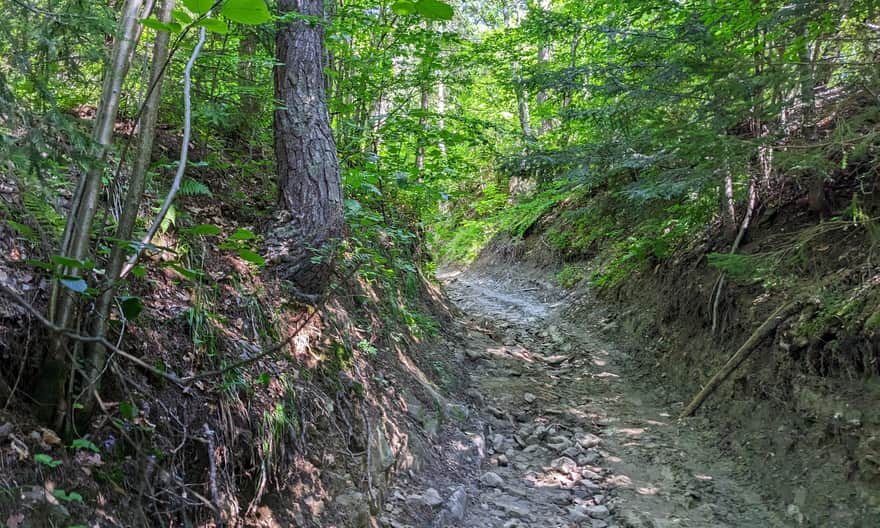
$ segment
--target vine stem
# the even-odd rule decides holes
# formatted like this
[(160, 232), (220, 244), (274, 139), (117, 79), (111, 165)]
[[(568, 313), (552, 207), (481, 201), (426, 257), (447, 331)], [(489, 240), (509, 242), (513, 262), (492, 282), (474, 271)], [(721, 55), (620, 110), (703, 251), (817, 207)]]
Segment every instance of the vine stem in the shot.
[(179, 163), (172, 185), (160, 210), (149, 229), (142, 239), (140, 244), (128, 261), (120, 274), (120, 278), (124, 278), (135, 266), (145, 246), (149, 245), (164, 220), (179, 189), (186, 169), (191, 131), (192, 110), (191, 97), (191, 72), (205, 42), (206, 38), (206, 30), (204, 26), (199, 30), (199, 39), (185, 67), (184, 84), (184, 128)]

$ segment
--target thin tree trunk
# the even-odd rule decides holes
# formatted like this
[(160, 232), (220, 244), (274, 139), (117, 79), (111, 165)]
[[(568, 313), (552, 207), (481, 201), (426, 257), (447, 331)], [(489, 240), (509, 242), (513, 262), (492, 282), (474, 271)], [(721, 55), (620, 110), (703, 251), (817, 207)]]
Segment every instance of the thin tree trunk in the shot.
[[(163, 75), (169, 51), (170, 34), (165, 31), (159, 31), (154, 42), (152, 63), (149, 83), (153, 88), (145, 102), (139, 126), (137, 147), (133, 167), (116, 231), (116, 242), (113, 247), (106, 270), (104, 291), (96, 302), (95, 312), (91, 324), (91, 336), (96, 337), (105, 337), (112, 304), (116, 294), (129, 240), (131, 240), (145, 188), (146, 176), (150, 165), (152, 149), (161, 98)], [(89, 390), (85, 391), (83, 416), (89, 416), (94, 402), (94, 395), (100, 375), (105, 365), (105, 351), (103, 346), (98, 343), (93, 343), (87, 349)], [(157, 18), (162, 22), (170, 22), (176, 0), (163, 0)]]
[(251, 139), (254, 132), (259, 125), (254, 119), (261, 113), (261, 102), (254, 92), (255, 86), (256, 69), (254, 63), (254, 58), (257, 47), (257, 36), (253, 30), (248, 29), (246, 35), (241, 38), (239, 45), (238, 69), (239, 77), (239, 109), (241, 118), (240, 129), (244, 136)]
[[(438, 80), (437, 91), (437, 99), (438, 129), (442, 132), (445, 128), (445, 119), (444, 119), (446, 108), (446, 88), (442, 78)], [(446, 158), (447, 152), (445, 141), (441, 138), (438, 143), (438, 147), (443, 157)]]
[(733, 178), (730, 170), (725, 160), (723, 188), (721, 199), (722, 223), (722, 230), (725, 237), (729, 240), (733, 240), (737, 231)]
[[(550, 49), (546, 44), (542, 44), (538, 52), (538, 61), (545, 67), (550, 60)], [(537, 95), (536, 101), (540, 111), (543, 112), (547, 111), (543, 107), (549, 98), (545, 89), (541, 89)], [(541, 124), (539, 130), (539, 135), (543, 135), (551, 130), (553, 123), (551, 119), (545, 117), (541, 119)], [(545, 11), (550, 11), (550, 0), (542, 0), (541, 5), (541, 9)]]
[(426, 82), (421, 88), (420, 101), (420, 106), (421, 114), (419, 120), (419, 125), (421, 134), (418, 140), (418, 145), (416, 159), (416, 169), (420, 179), (424, 166), (426, 146), (424, 136), (426, 132), (428, 121), (427, 115), (429, 110), (430, 94), (430, 85)]
[[(124, 79), (129, 68), (131, 56), (142, 31), (142, 27), (138, 22), (139, 18), (145, 17), (152, 5), (151, 1), (147, 3), (147, 9), (143, 9), (146, 0), (127, 0), (123, 8), (111, 57), (106, 67), (102, 93), (92, 138), (96, 146), (93, 163), (79, 182), (72, 201), (59, 252), (70, 259), (83, 260), (88, 256), (93, 221), (97, 210), (104, 165), (110, 147)], [(43, 406), (41, 413), (46, 420), (54, 420), (54, 426), (60, 430), (67, 412), (65, 401), (65, 386), (69, 371), (67, 340), (59, 335), (53, 338), (41, 369), (40, 380), (35, 392), (37, 398)], [(75, 316), (77, 295), (56, 281), (53, 288), (49, 312), (52, 323), (68, 329)], [(76, 277), (81, 275), (81, 270), (76, 267), (63, 270), (66, 275)]]
[[(325, 57), (323, 24), (297, 19), (279, 30), (277, 37), (277, 58), (280, 65), (275, 70), (275, 94), (284, 107), (276, 110), (274, 117), (275, 150), (282, 203), (292, 215), (285, 231), (292, 237), (295, 247), (289, 248), (283, 260), (287, 263), (286, 274), (306, 293), (319, 293), (327, 286), (332, 263), (314, 258), (327, 243), (342, 235), (343, 227), (341, 176), (326, 100), (323, 63)], [(323, 0), (280, 0), (279, 6), (282, 12), (295, 12), (310, 17), (325, 18)]]
[(527, 141), (534, 138), (531, 126), (531, 118), (528, 100), (528, 95), (518, 71), (519, 65), (515, 62), (512, 66), (514, 88), (517, 101), (517, 109), (522, 135)]

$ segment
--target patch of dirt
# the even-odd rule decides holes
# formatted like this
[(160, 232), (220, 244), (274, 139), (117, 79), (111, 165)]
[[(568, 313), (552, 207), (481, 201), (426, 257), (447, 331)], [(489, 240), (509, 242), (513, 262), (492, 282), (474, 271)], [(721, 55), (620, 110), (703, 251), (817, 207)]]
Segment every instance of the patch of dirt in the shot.
[(612, 324), (606, 312), (588, 291), (572, 295), (549, 284), (542, 270), (478, 266), (467, 272), (449, 272), (441, 274), (453, 299), (466, 314), (457, 350), (470, 364), (469, 416), (461, 422), (446, 424), (435, 443), (439, 463), (430, 471), (418, 472), (388, 493), (380, 523), (393, 528), (437, 526), (478, 527), (622, 527), (633, 528), (741, 526), (773, 527), (795, 525), (750, 483), (734, 460), (724, 456), (710, 434), (674, 420), (683, 403), (630, 367), (625, 347), (604, 335)]

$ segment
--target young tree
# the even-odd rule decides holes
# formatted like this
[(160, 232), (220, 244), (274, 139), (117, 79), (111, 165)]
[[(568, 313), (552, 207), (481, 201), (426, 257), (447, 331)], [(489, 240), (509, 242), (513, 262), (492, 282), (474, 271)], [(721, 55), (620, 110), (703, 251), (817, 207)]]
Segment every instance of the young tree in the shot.
[(286, 268), (284, 272), (304, 293), (318, 293), (326, 287), (329, 276), (329, 262), (314, 258), (327, 243), (340, 236), (343, 230), (342, 194), (340, 168), (326, 100), (323, 64), (325, 55), (323, 22), (307, 20), (301, 17), (325, 18), (323, 0), (281, 0), (278, 5), (283, 13), (293, 14), (293, 21), (278, 31), (276, 56), (280, 64), (275, 70), (275, 94), (282, 105), (274, 114), (275, 150), (281, 201), (290, 213), (290, 221), (285, 233), (295, 239), (289, 241), (289, 251), (284, 258)]

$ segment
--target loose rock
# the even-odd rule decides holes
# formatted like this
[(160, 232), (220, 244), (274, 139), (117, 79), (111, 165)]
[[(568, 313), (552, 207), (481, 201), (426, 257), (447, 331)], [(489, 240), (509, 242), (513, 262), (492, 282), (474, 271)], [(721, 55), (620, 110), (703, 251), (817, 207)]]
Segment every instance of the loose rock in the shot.
[(484, 486), (493, 487), (503, 487), (504, 481), (497, 473), (491, 472), (487, 472), (480, 476), (479, 480)]

